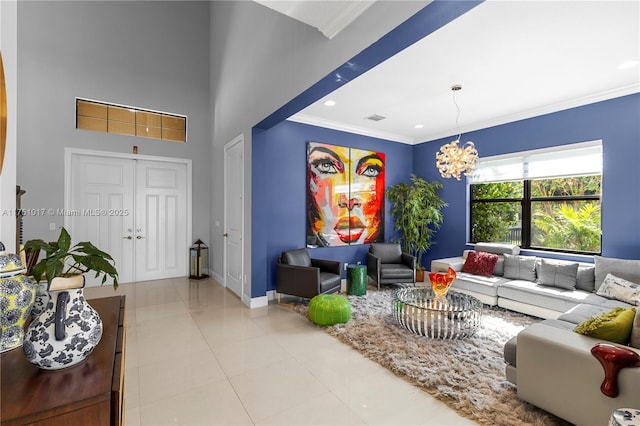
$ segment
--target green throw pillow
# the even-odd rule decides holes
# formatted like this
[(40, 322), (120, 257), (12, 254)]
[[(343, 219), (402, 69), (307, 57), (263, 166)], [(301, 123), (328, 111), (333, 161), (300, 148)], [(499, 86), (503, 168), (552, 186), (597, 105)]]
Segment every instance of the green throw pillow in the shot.
[(610, 311), (588, 319), (579, 324), (574, 330), (577, 333), (621, 344), (628, 344), (632, 330), (635, 313), (635, 308), (627, 308), (617, 307)]

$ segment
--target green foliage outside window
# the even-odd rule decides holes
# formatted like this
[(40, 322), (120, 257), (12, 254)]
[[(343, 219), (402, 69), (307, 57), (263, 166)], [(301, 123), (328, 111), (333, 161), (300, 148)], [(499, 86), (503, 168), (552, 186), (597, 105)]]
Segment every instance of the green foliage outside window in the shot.
[(521, 206), (520, 202), (516, 203), (510, 202), (502, 202), (498, 203), (483, 203), (472, 206), (472, 225), (471, 229), (472, 241), (477, 242), (502, 242), (521, 245), (520, 232), (513, 233), (512, 229), (519, 229)]
[[(506, 242), (518, 244), (525, 248), (543, 248), (574, 252), (599, 253), (601, 245), (601, 210), (600, 205), (601, 175), (510, 182), (483, 183), (471, 185), (471, 238), (473, 242)], [(520, 223), (523, 218), (530, 218), (530, 223)]]
[(471, 194), (472, 200), (492, 200), (496, 202), (481, 202), (472, 204), (471, 216), (472, 220), (471, 237), (473, 242), (506, 242), (520, 244), (520, 238), (512, 238), (511, 229), (518, 228), (521, 215), (521, 200), (523, 196), (523, 184), (521, 180), (516, 182), (502, 182), (471, 185)]
[(532, 238), (532, 246), (557, 249), (568, 249), (576, 251), (593, 252), (600, 252), (600, 202), (583, 202), (546, 203), (535, 203), (531, 206), (533, 211)]

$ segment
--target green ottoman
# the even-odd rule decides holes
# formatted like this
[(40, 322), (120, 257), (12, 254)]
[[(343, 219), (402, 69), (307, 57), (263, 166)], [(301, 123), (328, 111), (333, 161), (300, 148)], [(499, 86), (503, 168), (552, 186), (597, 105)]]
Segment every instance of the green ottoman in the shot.
[(350, 319), (351, 307), (349, 300), (344, 296), (333, 294), (321, 294), (312, 298), (309, 304), (309, 317), (312, 322), (319, 325), (333, 325), (339, 323), (345, 323)]

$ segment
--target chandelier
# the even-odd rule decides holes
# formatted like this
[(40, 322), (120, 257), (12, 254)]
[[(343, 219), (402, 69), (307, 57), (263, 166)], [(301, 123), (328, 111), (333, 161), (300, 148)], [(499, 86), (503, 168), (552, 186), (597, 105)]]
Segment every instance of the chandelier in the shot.
[(440, 173), (443, 178), (449, 178), (453, 177), (459, 181), (462, 175), (467, 176), (471, 176), (473, 169), (478, 165), (478, 153), (472, 141), (466, 142), (463, 146), (459, 146), (461, 135), (458, 123), (460, 113), (460, 109), (455, 98), (455, 93), (463, 88), (461, 85), (455, 85), (450, 88), (453, 92), (453, 101), (457, 109), (456, 126), (458, 133), (456, 140), (442, 146), (436, 156), (436, 165)]

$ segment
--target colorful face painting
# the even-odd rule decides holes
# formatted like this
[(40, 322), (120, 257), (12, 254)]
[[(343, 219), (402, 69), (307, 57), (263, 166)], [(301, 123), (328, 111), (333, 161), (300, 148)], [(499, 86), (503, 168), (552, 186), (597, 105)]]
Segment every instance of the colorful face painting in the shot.
[(312, 142), (308, 142), (307, 151), (307, 247), (328, 246), (339, 246), (370, 243), (384, 240), (384, 199), (385, 177), (385, 157), (384, 153)]

